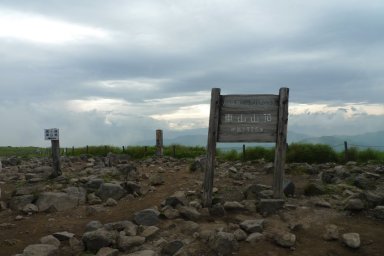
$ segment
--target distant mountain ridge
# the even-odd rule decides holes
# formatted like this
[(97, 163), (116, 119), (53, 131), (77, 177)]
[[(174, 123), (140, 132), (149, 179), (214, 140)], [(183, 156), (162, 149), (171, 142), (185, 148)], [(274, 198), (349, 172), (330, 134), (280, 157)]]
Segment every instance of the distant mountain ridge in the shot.
[[(344, 141), (347, 141), (349, 147), (355, 146), (363, 149), (369, 147), (371, 147), (380, 150), (384, 150), (384, 130), (380, 131), (350, 136), (345, 135), (325, 136), (315, 137), (304, 134), (289, 131), (287, 140), (289, 144), (294, 143), (326, 144), (332, 147), (337, 150), (342, 150), (344, 147)], [(180, 135), (172, 138), (164, 137), (164, 145), (169, 145), (178, 144), (188, 146), (206, 146), (207, 142), (207, 135), (201, 134)], [(225, 148), (236, 148), (241, 147), (242, 143), (219, 143), (218, 147)], [(148, 140), (137, 143), (140, 145), (154, 145), (154, 140)], [(273, 146), (273, 143), (251, 143), (251, 145), (267, 146), (268, 147)]]

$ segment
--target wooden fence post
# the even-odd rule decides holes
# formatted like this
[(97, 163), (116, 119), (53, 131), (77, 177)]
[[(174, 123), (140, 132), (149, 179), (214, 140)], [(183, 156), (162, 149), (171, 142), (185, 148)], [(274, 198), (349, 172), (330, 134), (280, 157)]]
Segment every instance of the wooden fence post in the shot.
[(202, 198), (204, 207), (211, 207), (212, 203), (212, 194), (214, 175), (215, 161), (216, 149), (216, 145), (218, 133), (219, 120), (220, 102), (220, 88), (213, 88), (211, 92), (210, 114), (207, 147), (207, 157), (205, 174), (203, 188), (203, 194)]
[(242, 148), (242, 152), (243, 156), (242, 154), (243, 158), (243, 161), (245, 161), (246, 157), (245, 159), (246, 149), (246, 148), (245, 144), (243, 144)]
[(286, 153), (287, 128), (288, 120), (288, 108), (289, 88), (280, 88), (279, 93), (279, 103), (277, 133), (275, 155), (274, 166), (273, 189), (273, 194), (274, 198), (283, 199), (283, 191), (284, 169)]
[(163, 156), (163, 131), (159, 129), (157, 130), (156, 131), (156, 155), (159, 156)]
[(176, 147), (174, 144), (172, 148), (173, 150), (173, 157), (176, 157)]
[(345, 162), (348, 162), (349, 158), (348, 151), (348, 145), (347, 141), (344, 141), (344, 158)]

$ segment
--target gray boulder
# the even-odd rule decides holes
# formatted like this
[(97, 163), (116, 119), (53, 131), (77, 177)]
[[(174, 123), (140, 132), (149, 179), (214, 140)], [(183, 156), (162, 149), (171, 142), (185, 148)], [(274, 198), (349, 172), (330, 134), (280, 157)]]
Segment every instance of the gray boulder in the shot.
[(87, 192), (84, 188), (80, 187), (68, 187), (64, 189), (63, 192), (67, 193), (70, 198), (75, 201), (77, 201), (77, 204), (80, 205), (85, 204), (86, 200)]
[(361, 199), (357, 198), (352, 198), (347, 201), (345, 206), (345, 210), (356, 211), (360, 211), (364, 209), (365, 208), (364, 203)]
[(225, 232), (218, 232), (210, 242), (210, 247), (219, 255), (223, 255), (223, 256), (227, 255), (231, 255), (240, 248), (239, 247), (239, 246), (234, 234)]
[(166, 256), (171, 256), (176, 254), (184, 245), (182, 241), (176, 240), (165, 244), (162, 249), (161, 251), (161, 255)]
[(58, 249), (56, 246), (49, 244), (31, 244), (33, 245), (28, 245), (23, 251), (23, 256), (53, 256), (58, 255)]
[(159, 212), (153, 209), (146, 209), (135, 213), (134, 216), (134, 222), (138, 225), (152, 226), (157, 224), (159, 221)]
[(274, 237), (275, 242), (280, 246), (285, 247), (290, 247), (294, 246), (296, 241), (296, 237), (294, 234), (287, 232), (283, 232), (276, 234)]
[(165, 199), (165, 205), (170, 205), (168, 206), (176, 207), (178, 205), (185, 205), (189, 204), (186, 202), (188, 202), (184, 191), (177, 191), (172, 195)]
[(259, 201), (258, 208), (259, 212), (264, 215), (274, 214), (279, 210), (283, 208), (285, 201), (282, 199), (262, 199)]
[(15, 211), (19, 211), (23, 209), (26, 205), (31, 204), (34, 200), (35, 199), (34, 195), (23, 195), (21, 196), (15, 196), (11, 198), (9, 204), (9, 208)]
[(178, 206), (177, 209), (182, 217), (188, 220), (196, 221), (196, 220), (200, 219), (201, 215), (200, 212), (195, 209), (195, 208), (187, 206)]
[(348, 246), (349, 247), (355, 249), (359, 248), (361, 243), (360, 240), (360, 235), (357, 233), (346, 233), (341, 236), (342, 240), (342, 242)]
[(119, 250), (117, 249), (112, 248), (108, 247), (102, 247), (104, 248), (100, 248), (97, 253), (96, 256), (118, 256), (119, 254)]
[(155, 251), (151, 250), (142, 250), (140, 251), (135, 252), (127, 254), (125, 255), (127, 256), (155, 256), (157, 255)]
[(378, 205), (380, 206), (376, 206), (373, 210), (373, 216), (378, 219), (383, 220), (384, 220), (384, 206), (382, 205)]
[(116, 244), (117, 239), (118, 235), (116, 231), (110, 231), (103, 229), (97, 229), (97, 230), (84, 233), (82, 237), (82, 240), (86, 249), (94, 253), (95, 253), (101, 248), (105, 247), (109, 247), (115, 244)]
[(92, 221), (90, 221), (90, 222), (86, 224), (85, 231), (86, 232), (94, 231), (98, 229), (103, 227), (103, 225), (100, 221), (96, 220)]
[(120, 235), (118, 239), (118, 243), (117, 245), (120, 251), (127, 251), (133, 247), (141, 245), (145, 242), (145, 237), (139, 236), (128, 236)]
[(124, 188), (117, 184), (109, 183), (103, 183), (99, 188), (96, 194), (99, 197), (104, 201), (105, 201), (109, 198), (114, 198), (112, 199), (118, 200), (122, 198), (122, 197), (126, 195), (126, 191)]
[(248, 233), (260, 232), (261, 233), (263, 232), (264, 224), (265, 220), (263, 219), (254, 219), (250, 220), (246, 220), (240, 223), (240, 227), (245, 231)]
[(78, 206), (78, 200), (74, 198), (69, 196), (67, 193), (57, 192), (44, 192), (39, 195), (37, 200), (35, 204), (39, 209), (40, 212), (49, 211), (61, 211), (74, 208)]
[(43, 244), (49, 244), (54, 246), (58, 248), (60, 246), (61, 242), (56, 238), (52, 235), (47, 235), (49, 236), (45, 236), (41, 238), (40, 239), (40, 243)]

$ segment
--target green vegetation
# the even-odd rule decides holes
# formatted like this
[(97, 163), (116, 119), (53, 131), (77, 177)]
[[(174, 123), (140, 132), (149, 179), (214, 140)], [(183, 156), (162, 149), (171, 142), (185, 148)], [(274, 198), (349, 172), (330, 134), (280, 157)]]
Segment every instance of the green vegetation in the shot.
[[(337, 162), (341, 163), (345, 161), (345, 156), (344, 152), (338, 152), (328, 145), (320, 144), (290, 144), (287, 151), (286, 161), (289, 163), (297, 162), (316, 163)], [(109, 153), (118, 154), (127, 154), (133, 159), (142, 159), (156, 155), (156, 146), (138, 146), (118, 147), (106, 145), (100, 146), (90, 146), (75, 148), (61, 148), (62, 155), (73, 156), (89, 155), (94, 156), (105, 156)], [(216, 155), (219, 160), (230, 161), (240, 160), (247, 161), (262, 159), (268, 162), (272, 162), (274, 158), (275, 148), (253, 147), (247, 147), (244, 156), (242, 150), (231, 150), (217, 149)], [(50, 148), (26, 147), (0, 147), (0, 157), (5, 158), (12, 156), (24, 158), (39, 157), (46, 157), (51, 155)], [(165, 156), (169, 156), (177, 158), (194, 158), (206, 154), (206, 148), (198, 146), (194, 147), (179, 145), (165, 146), (163, 152)], [(380, 163), (384, 163), (384, 151), (380, 151), (369, 148), (363, 150), (351, 147), (348, 151), (348, 161), (365, 162), (372, 161)]]

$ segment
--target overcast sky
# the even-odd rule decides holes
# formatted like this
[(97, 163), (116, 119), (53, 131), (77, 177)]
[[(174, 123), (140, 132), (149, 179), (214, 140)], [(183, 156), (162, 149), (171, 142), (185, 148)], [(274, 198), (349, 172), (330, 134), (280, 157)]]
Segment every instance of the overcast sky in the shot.
[(50, 145), (43, 137), (43, 128), (59, 128), (62, 146), (103, 145), (128, 145), (155, 137), (155, 129), (163, 129), (166, 136), (172, 137), (182, 133), (193, 133), (208, 126), (210, 94), (211, 88), (221, 88), (221, 94), (277, 94), (280, 87), (290, 87), (289, 130), (314, 136), (344, 134), (354, 134), (384, 130), (384, 0), (361, 1), (345, 0), (299, 1), (271, 0), (185, 0), (181, 1), (161, 0), (78, 0), (35, 0), (31, 1), (1, 0), (0, 5), (0, 145)]

